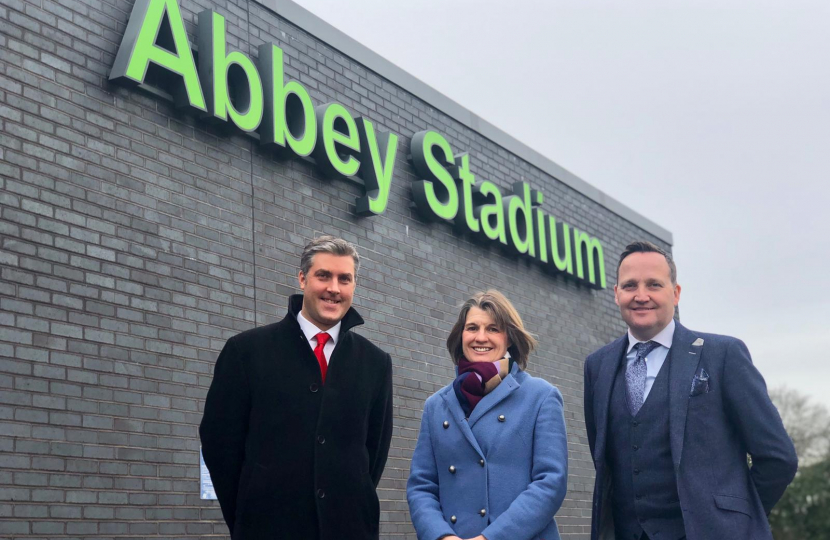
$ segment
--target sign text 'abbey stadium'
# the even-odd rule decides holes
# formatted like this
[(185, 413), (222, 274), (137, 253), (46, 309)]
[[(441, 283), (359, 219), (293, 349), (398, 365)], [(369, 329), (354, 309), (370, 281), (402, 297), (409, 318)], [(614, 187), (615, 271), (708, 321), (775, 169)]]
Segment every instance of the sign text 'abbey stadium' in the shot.
[[(298, 80), (285, 81), (283, 50), (274, 44), (261, 44), (256, 61), (239, 51), (227, 51), (224, 16), (208, 10), (198, 14), (198, 61), (194, 60), (177, 0), (136, 0), (109, 79), (124, 84), (162, 87), (170, 93), (177, 106), (192, 109), (203, 118), (219, 122), (230, 122), (244, 132), (258, 132), (260, 144), (280, 154), (312, 158), (328, 177), (362, 177), (366, 194), (355, 201), (359, 215), (379, 215), (386, 210), (398, 149), (397, 134), (377, 131), (370, 119), (353, 116), (344, 106), (336, 102), (314, 105), (306, 88)], [(541, 211), (544, 195), (522, 182), (516, 182), (507, 196), (492, 181), (477, 181), (469, 166), (469, 153), (455, 154), (446, 139), (436, 131), (428, 130), (414, 134), (410, 148), (412, 163), (420, 179), (412, 184), (412, 193), (416, 207), (423, 218), (453, 222), (461, 230), (497, 242), (519, 254), (533, 258), (592, 287), (606, 288), (603, 251), (600, 241)]]

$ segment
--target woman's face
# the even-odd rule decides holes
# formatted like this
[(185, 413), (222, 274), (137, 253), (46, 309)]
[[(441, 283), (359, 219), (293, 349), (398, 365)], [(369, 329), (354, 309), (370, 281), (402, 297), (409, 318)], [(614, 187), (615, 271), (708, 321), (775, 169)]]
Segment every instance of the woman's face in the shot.
[(506, 332), (498, 327), (496, 323), (489, 313), (476, 307), (471, 307), (467, 315), (462, 337), (462, 351), (465, 358), (472, 362), (494, 362), (503, 358), (509, 345)]

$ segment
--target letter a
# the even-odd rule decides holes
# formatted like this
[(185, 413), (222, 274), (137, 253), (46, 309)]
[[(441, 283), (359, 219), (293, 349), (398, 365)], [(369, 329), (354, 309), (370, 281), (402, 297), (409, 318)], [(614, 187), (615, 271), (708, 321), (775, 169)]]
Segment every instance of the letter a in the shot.
[[(118, 51), (109, 80), (132, 84), (143, 84), (150, 62), (180, 76), (181, 80), (176, 83), (173, 97), (178, 108), (188, 106), (201, 111), (206, 111), (205, 101), (179, 8), (176, 0), (137, 0), (132, 11), (124, 37)], [(174, 52), (170, 52), (156, 44), (166, 15), (172, 34)]]

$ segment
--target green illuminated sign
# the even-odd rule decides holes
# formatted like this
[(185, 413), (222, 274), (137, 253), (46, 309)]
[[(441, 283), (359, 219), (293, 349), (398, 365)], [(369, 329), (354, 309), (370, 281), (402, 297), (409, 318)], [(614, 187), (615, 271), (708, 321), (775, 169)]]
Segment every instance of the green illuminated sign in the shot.
[[(307, 89), (297, 80), (285, 80), (283, 51), (273, 43), (260, 45), (256, 61), (239, 51), (228, 51), (224, 16), (208, 10), (198, 13), (198, 65), (189, 44), (177, 0), (136, 0), (109, 79), (127, 85), (147, 85), (168, 90), (177, 106), (190, 109), (209, 121), (232, 124), (245, 133), (257, 132), (261, 146), (282, 155), (312, 158), (329, 178), (362, 177), (365, 194), (355, 200), (357, 214), (367, 216), (382, 214), (386, 209), (394, 175), (399, 137), (393, 133), (377, 131), (370, 119), (355, 116), (340, 103), (314, 104)], [(417, 210), (425, 219), (453, 222), (457, 229), (501, 245), (516, 254), (538, 260), (548, 268), (570, 276), (595, 288), (606, 288), (602, 245), (600, 241), (542, 212), (543, 194), (523, 182), (515, 182), (508, 194), (488, 180), (478, 181), (470, 170), (470, 156), (466, 153), (455, 154), (446, 139), (435, 131), (427, 130), (414, 134), (410, 145), (411, 161), (420, 179), (412, 183), (412, 194)]]
[(283, 51), (274, 44), (260, 45), (258, 62), (240, 52), (227, 50), (225, 18), (207, 9), (198, 15), (198, 69), (188, 43), (182, 17), (176, 0), (136, 0), (129, 22), (110, 75), (110, 80), (130, 85), (144, 84), (150, 67), (157, 66), (172, 78), (172, 95), (177, 106), (195, 109), (205, 118), (218, 122), (230, 122), (244, 132), (258, 132), (261, 145), (279, 152), (289, 152), (300, 157), (313, 156), (322, 170), (331, 177), (362, 177), (367, 193), (354, 202), (360, 215), (382, 214), (387, 206), (398, 146), (398, 137), (392, 134), (377, 132), (370, 119), (353, 117), (345, 107), (337, 103), (314, 106), (307, 90), (297, 81), (285, 81)]
[[(136, 0), (130, 19), (112, 69), (110, 79), (127, 84), (143, 84), (150, 62), (182, 78), (174, 84), (173, 97), (178, 107), (188, 106), (201, 111), (207, 111), (205, 100), (179, 8), (176, 0)], [(165, 20), (168, 22), (173, 38), (173, 52), (158, 45), (160, 31)]]
[[(198, 40), (200, 54), (198, 70), (200, 78), (205, 81), (211, 81), (205, 87), (205, 94), (207, 102), (207, 115), (219, 121), (231, 120), (240, 130), (247, 132), (255, 131), (259, 126), (263, 116), (263, 88), (259, 73), (252, 60), (238, 51), (226, 53), (225, 18), (215, 12), (203, 11), (198, 16), (199, 25)], [(244, 84), (241, 80), (233, 86), (238, 92), (236, 105), (231, 98), (230, 71), (233, 66), (239, 67), (244, 75)]]
[(259, 47), (259, 62), (263, 77), (263, 85), (266, 98), (264, 108), (264, 121), (259, 131), (261, 144), (272, 149), (279, 150), (287, 148), (299, 157), (305, 157), (311, 154), (317, 142), (317, 128), (314, 107), (307, 90), (297, 81), (284, 82), (283, 51), (274, 44), (264, 44)]
[(602, 246), (599, 240), (544, 213), (540, 207), (544, 201), (544, 195), (523, 182), (514, 183), (510, 194), (504, 194), (495, 184), (486, 180), (477, 182), (469, 167), (469, 155), (465, 153), (454, 155), (449, 144), (443, 136), (436, 132), (427, 130), (413, 135), (411, 149), (413, 166), (422, 179), (413, 183), (412, 190), (416, 206), (424, 219), (453, 221), (460, 230), (503, 245), (515, 253), (536, 259), (552, 270), (566, 274), (595, 288), (606, 288), (606, 281)]

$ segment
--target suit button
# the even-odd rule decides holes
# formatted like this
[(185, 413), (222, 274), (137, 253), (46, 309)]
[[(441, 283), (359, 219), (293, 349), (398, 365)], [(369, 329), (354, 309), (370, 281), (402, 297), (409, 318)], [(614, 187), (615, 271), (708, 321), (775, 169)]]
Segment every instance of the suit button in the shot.
[(633, 450), (636, 451), (640, 448), (639, 447), (638, 445), (633, 445)]
[(449, 427), (449, 423), (448, 421), (444, 421), (443, 423), (443, 427), (444, 429), (448, 429)]
[(631, 425), (634, 427), (637, 427), (639, 424), (639, 422), (637, 421), (632, 421)]
[(457, 519), (455, 515), (452, 515), (450, 519), (451, 523), (454, 524), (457, 522)]
[(318, 498), (322, 499), (325, 497), (325, 493), (323, 489), (318, 489), (316, 493), (318, 497)]
[(319, 388), (317, 384), (316, 383), (312, 383), (309, 388), (309, 389), (312, 393), (316, 393), (317, 392)]
[(633, 471), (634, 474), (637, 475), (639, 474), (640, 470), (637, 468), (636, 467)]
[(325, 443), (325, 437), (321, 435), (320, 434), (317, 438), (318, 443), (322, 445), (323, 444)]
[(505, 416), (503, 415), (499, 415), (498, 417), (498, 421), (501, 422), (505, 422)]
[(635, 496), (636, 501), (637, 500), (641, 500), (642, 496), (641, 498), (641, 494), (640, 496), (639, 494)]
[(455, 474), (456, 472), (456, 467), (452, 465), (450, 465), (448, 470), (451, 474)]
[(484, 459), (480, 459), (479, 462), (480, 466), (483, 467), (485, 466), (485, 461)]
[(480, 516), (482, 517), (486, 516), (486, 509), (481, 509), (479, 512)]

